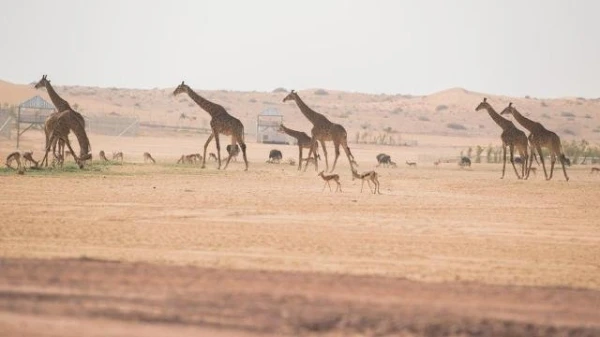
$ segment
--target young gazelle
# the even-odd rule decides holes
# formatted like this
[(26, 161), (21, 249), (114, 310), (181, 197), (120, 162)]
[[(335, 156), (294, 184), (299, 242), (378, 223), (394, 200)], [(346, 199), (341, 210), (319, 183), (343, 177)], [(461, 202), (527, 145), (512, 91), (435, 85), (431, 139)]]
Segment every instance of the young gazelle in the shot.
[(324, 175), (324, 171), (322, 171), (317, 175), (320, 176), (325, 182), (322, 192), (324, 191), (325, 187), (325, 185), (328, 185), (330, 189), (331, 192), (332, 190), (330, 185), (330, 181), (333, 180), (335, 181), (337, 185), (336, 192), (339, 190), (341, 192), (342, 192), (341, 187), (341, 185), (339, 181), (340, 178), (338, 174)]
[(592, 167), (590, 173), (590, 174), (595, 173), (600, 173), (600, 168), (596, 167)]
[(106, 158), (105, 152), (102, 149), (99, 153), (99, 157), (102, 158), (100, 159), (106, 162), (110, 161)]
[[(360, 174), (354, 170), (352, 170), (352, 176), (353, 174), (352, 180), (358, 179), (362, 180), (361, 189), (361, 193), (363, 192), (364, 184), (365, 181), (367, 181), (369, 187), (371, 192), (374, 194), (381, 194), (379, 188), (378, 174), (374, 171), (370, 171)], [(374, 191), (371, 187), (371, 182), (373, 182), (374, 186)]]
[(156, 163), (155, 161), (149, 152), (144, 152), (143, 157), (145, 163), (148, 163), (146, 162), (150, 161), (154, 164)]
[(122, 165), (123, 161), (123, 153), (121, 152), (113, 152), (112, 157), (112, 159), (116, 161), (117, 160), (119, 160), (121, 163)]

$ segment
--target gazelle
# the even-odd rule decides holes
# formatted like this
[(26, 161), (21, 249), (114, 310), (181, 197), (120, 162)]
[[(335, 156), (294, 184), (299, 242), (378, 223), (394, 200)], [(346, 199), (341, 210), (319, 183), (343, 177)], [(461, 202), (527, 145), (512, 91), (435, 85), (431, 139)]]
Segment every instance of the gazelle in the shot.
[(325, 175), (323, 170), (317, 175), (320, 176), (325, 182), (322, 192), (324, 191), (325, 187), (325, 185), (328, 185), (330, 189), (331, 192), (332, 190), (330, 185), (330, 181), (335, 181), (337, 185), (336, 189), (336, 193), (339, 189), (340, 192), (342, 192), (341, 187), (341, 185), (339, 181), (340, 178), (338, 174)]
[(123, 161), (123, 153), (121, 152), (113, 152), (112, 157), (112, 159), (116, 161), (119, 160), (121, 163), (122, 165)]
[(156, 163), (154, 159), (149, 152), (144, 152), (143, 157), (145, 163), (148, 163), (146, 162), (150, 161), (154, 164)]
[[(363, 192), (364, 184), (365, 181), (367, 181), (369, 187), (373, 194), (381, 194), (379, 188), (380, 184), (378, 180), (378, 175), (375, 171), (371, 171), (365, 172), (361, 174), (358, 173), (354, 170), (352, 170), (352, 176), (353, 174), (352, 180), (359, 179), (363, 180), (362, 181), (361, 186), (361, 193)], [(371, 189), (371, 183), (372, 181), (374, 185), (374, 189)]]

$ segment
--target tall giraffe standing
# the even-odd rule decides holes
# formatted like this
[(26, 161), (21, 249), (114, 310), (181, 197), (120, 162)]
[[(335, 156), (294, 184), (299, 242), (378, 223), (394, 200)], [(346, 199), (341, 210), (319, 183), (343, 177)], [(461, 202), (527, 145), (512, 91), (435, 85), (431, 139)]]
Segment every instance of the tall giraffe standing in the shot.
[[(325, 141), (333, 141), (335, 150), (335, 157), (332, 168), (330, 172), (334, 171), (340, 153), (339, 148), (341, 144), (346, 154), (352, 170), (354, 168), (355, 160), (347, 144), (347, 133), (343, 126), (331, 122), (323, 115), (313, 110), (306, 105), (295, 91), (293, 90), (283, 99), (283, 103), (289, 100), (294, 100), (303, 114), (313, 125), (311, 132), (312, 135), (311, 144), (308, 157), (311, 157), (313, 151), (316, 147), (317, 141), (321, 143), (325, 159), (326, 167), (326, 171), (329, 170), (327, 153), (325, 145)], [(318, 166), (317, 161), (315, 161), (315, 166)]]
[[(81, 133), (81, 130), (85, 130), (85, 121), (82, 115), (74, 110), (66, 100), (59, 96), (52, 86), (45, 74), (35, 86), (36, 89), (45, 87), (57, 111), (49, 116), (45, 123), (44, 128), (46, 135), (46, 153), (42, 162), (48, 164), (47, 157), (51, 143), (55, 158), (58, 158), (56, 154), (56, 145), (58, 142), (59, 152), (64, 159), (64, 144), (68, 142), (68, 135), (71, 129), (77, 130), (76, 138), (86, 137), (79, 142), (87, 147), (85, 148), (80, 148), (80, 153), (81, 157), (87, 157), (89, 153), (89, 141), (85, 132)], [(60, 136), (56, 138), (54, 142), (50, 141), (56, 125), (63, 125), (62, 130), (58, 133)], [(56, 123), (60, 113), (70, 111), (71, 113), (63, 115), (61, 123)], [(73, 125), (78, 122), (81, 125)], [(67, 123), (66, 119), (71, 119)]]
[[(302, 154), (304, 148), (310, 149), (312, 143), (311, 138), (304, 132), (299, 131), (287, 128), (282, 124), (280, 124), (279, 131), (284, 133), (296, 139), (299, 150), (298, 170), (301, 170), (302, 162), (303, 159)], [(315, 147), (314, 154), (315, 160), (317, 155), (317, 150)], [(318, 147), (318, 143), (315, 143), (315, 146)], [(314, 168), (317, 170), (317, 167)], [(306, 171), (306, 166), (305, 169)]]
[[(204, 146), (204, 151), (202, 159), (202, 168), (205, 168), (206, 155), (207, 147), (214, 137), (216, 145), (218, 160), (218, 169), (221, 168), (220, 146), (219, 133), (232, 136), (232, 145), (235, 146), (238, 142), (242, 150), (246, 172), (248, 169), (248, 163), (246, 153), (246, 145), (244, 139), (244, 127), (240, 120), (232, 116), (220, 105), (212, 102), (202, 97), (195, 92), (187, 85), (183, 82), (174, 90), (173, 95), (177, 95), (183, 93), (187, 93), (189, 97), (193, 100), (212, 117), (210, 123), (212, 131)], [(229, 156), (224, 167), (226, 169), (232, 157)]]
[[(507, 114), (512, 114), (518, 123), (531, 132), (530, 136), (528, 137), (532, 148), (532, 155), (533, 157), (536, 149), (543, 167), (546, 180), (552, 179), (554, 166), (557, 158), (558, 157), (561, 163), (563, 172), (566, 180), (569, 180), (566, 170), (565, 165), (566, 158), (563, 153), (560, 139), (557, 134), (546, 129), (541, 123), (533, 121), (525, 117), (514, 108), (511, 102), (501, 113), (502, 115)], [(551, 161), (550, 174), (548, 175), (546, 171), (543, 154), (542, 153), (542, 147), (547, 147), (550, 151)], [(532, 161), (530, 160), (528, 171), (531, 169)]]
[[(487, 101), (485, 97), (482, 102), (477, 106), (476, 111), (486, 109), (488, 113), (497, 125), (501, 127), (503, 131), (501, 137), (503, 144), (503, 166), (501, 179), (503, 179), (505, 174), (506, 160), (506, 149), (508, 146), (510, 153), (510, 161), (518, 179), (526, 178), (526, 171), (528, 159), (528, 140), (526, 134), (522, 131), (516, 128), (513, 122), (499, 115)], [(514, 162), (514, 151), (515, 147), (519, 153), (523, 161), (521, 171), (521, 175), (519, 175)]]

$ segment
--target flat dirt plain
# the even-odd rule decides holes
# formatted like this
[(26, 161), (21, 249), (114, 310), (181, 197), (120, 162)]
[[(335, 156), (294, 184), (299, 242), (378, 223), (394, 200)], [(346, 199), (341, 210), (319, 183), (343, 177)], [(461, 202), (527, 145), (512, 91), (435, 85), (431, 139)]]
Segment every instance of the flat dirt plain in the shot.
[[(284, 335), (377, 336), (600, 336), (600, 176), (590, 174), (590, 165), (569, 167), (570, 181), (566, 182), (559, 168), (551, 181), (544, 181), (541, 169), (528, 181), (517, 180), (510, 166), (501, 181), (499, 164), (475, 164), (469, 169), (461, 169), (454, 163), (418, 162), (417, 169), (404, 164), (404, 158), (424, 158), (416, 153), (427, 149), (352, 145), (362, 171), (373, 169), (377, 152), (391, 152), (399, 168), (379, 168), (382, 195), (360, 192), (361, 182), (352, 180), (346, 158), (342, 154), (336, 172), (340, 174), (343, 193), (322, 192), (323, 182), (312, 168), (303, 174), (288, 164), (265, 164), (270, 145), (249, 143), (250, 170), (245, 172), (240, 158), (223, 172), (211, 161), (204, 170), (195, 165), (175, 165), (178, 155), (199, 151), (204, 141), (195, 138), (130, 140), (93, 137), (94, 151), (122, 149), (126, 155), (124, 165), (95, 163), (81, 171), (70, 165), (61, 170), (28, 170), (23, 177), (3, 168), (0, 177), (0, 336), (279, 336)], [(298, 157), (294, 146), (275, 146), (283, 150), (285, 159)], [(141, 153), (150, 149), (158, 164), (143, 164)], [(39, 144), (42, 136), (31, 133), (24, 145)], [(10, 147), (0, 144), (3, 159)]]

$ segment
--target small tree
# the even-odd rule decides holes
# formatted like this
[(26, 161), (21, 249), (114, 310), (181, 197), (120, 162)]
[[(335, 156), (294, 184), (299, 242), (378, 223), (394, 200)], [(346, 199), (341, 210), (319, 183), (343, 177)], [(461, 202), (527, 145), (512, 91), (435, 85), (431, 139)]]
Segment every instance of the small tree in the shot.
[(484, 149), (484, 148), (479, 145), (478, 144), (476, 148), (475, 163), (481, 163), (481, 154), (483, 153)]
[(491, 163), (492, 161), (492, 153), (493, 149), (491, 144), (489, 145), (488, 146), (486, 152), (486, 159), (487, 163)]

